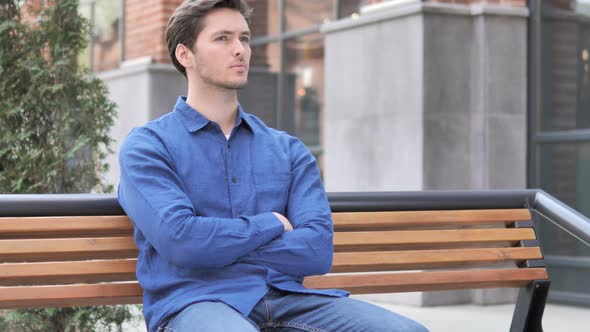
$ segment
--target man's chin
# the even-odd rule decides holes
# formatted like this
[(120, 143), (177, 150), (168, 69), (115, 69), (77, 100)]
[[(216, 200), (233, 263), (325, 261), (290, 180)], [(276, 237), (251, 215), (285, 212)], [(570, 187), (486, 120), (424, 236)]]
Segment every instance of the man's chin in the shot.
[(246, 79), (245, 81), (235, 82), (229, 82), (225, 84), (222, 85), (223, 87), (227, 89), (238, 90), (244, 87), (248, 82)]

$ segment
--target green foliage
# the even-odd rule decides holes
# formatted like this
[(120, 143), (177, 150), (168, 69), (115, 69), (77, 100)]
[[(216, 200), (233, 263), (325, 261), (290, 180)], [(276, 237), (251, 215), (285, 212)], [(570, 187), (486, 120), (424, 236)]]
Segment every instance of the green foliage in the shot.
[[(65, 193), (97, 191), (112, 191), (111, 187), (104, 185), (100, 176), (109, 168), (105, 161), (111, 141), (108, 133), (115, 114), (115, 104), (109, 101), (106, 88), (100, 80), (91, 78), (77, 63), (77, 56), (86, 46), (89, 26), (87, 21), (77, 14), (78, 0), (43, 1), (41, 9), (36, 12), (20, 0), (0, 0), (0, 193)], [(0, 319), (0, 331), (120, 331), (122, 322), (131, 318), (132, 314), (127, 306), (33, 309), (4, 312)]]
[(121, 331), (121, 323), (132, 318), (131, 312), (124, 306), (112, 306), (110, 307), (91, 307), (69, 308), (33, 309), (11, 311), (3, 318), (4, 327), (3, 331), (35, 332), (40, 331), (86, 332), (94, 331), (107, 332), (112, 332)]
[(5, 0), (0, 3), (0, 128), (0, 193), (64, 193), (113, 190), (103, 185), (100, 176), (109, 166), (103, 161), (109, 152), (109, 130), (115, 115), (115, 106), (107, 97), (107, 91), (101, 80), (89, 78), (86, 72), (76, 64), (77, 55), (87, 46), (88, 22), (77, 13), (78, 0), (53, 0), (54, 5), (47, 5), (25, 22), (21, 18), (20, 0)]

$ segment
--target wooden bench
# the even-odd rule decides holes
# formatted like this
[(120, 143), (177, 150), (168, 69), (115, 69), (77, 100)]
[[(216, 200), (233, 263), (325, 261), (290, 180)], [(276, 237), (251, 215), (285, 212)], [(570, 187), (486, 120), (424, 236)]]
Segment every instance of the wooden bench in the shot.
[[(509, 287), (521, 288), (510, 331), (541, 331), (541, 321), (549, 284), (549, 280), (529, 209), (513, 208), (401, 211), (364, 211), (372, 208), (355, 209), (353, 203), (337, 209), (338, 202), (331, 199), (333, 206), (335, 256), (331, 274), (305, 278), (305, 286), (313, 288), (341, 288), (357, 294)], [(137, 250), (133, 238), (133, 227), (112, 196), (28, 196), (23, 198), (13, 195), (5, 199), (0, 195), (0, 309), (70, 306), (85, 306), (141, 303), (141, 289), (135, 278)]]

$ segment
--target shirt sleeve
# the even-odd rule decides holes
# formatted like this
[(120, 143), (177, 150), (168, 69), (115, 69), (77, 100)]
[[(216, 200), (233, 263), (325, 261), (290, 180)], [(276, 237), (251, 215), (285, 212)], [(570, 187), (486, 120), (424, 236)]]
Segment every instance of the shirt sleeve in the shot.
[(265, 266), (292, 276), (301, 277), (324, 274), (330, 271), (333, 258), (333, 224), (328, 199), (322, 184), (320, 174), (314, 157), (300, 140), (292, 138), (291, 147), (293, 181), (290, 189), (286, 216), (293, 225), (294, 230), (283, 234), (275, 239), (242, 257), (239, 261)]
[(121, 173), (118, 196), (120, 204), (138, 229), (163, 258), (176, 265), (193, 268), (218, 268), (234, 263), (238, 258), (267, 243), (284, 232), (284, 225), (270, 212), (257, 215), (232, 218), (201, 217), (195, 214), (195, 209), (184, 191), (182, 182), (175, 170), (164, 143), (154, 134), (147, 129), (142, 128), (131, 133), (122, 146), (119, 158)]

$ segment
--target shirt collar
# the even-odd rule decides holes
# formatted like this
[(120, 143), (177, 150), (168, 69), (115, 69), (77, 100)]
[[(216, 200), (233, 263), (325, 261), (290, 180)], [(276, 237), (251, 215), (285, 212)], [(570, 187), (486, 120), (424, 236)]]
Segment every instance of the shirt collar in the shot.
[[(177, 101), (174, 107), (174, 113), (176, 113), (182, 123), (188, 131), (192, 133), (196, 132), (206, 126), (211, 121), (199, 112), (186, 103), (186, 96), (180, 96)], [(252, 125), (250, 122), (250, 120), (240, 104), (238, 104), (238, 114), (237, 114), (235, 126), (239, 126), (243, 122), (253, 133)]]
[(254, 133), (254, 129), (253, 129), (251, 121), (252, 121), (248, 115), (243, 109), (241, 105), (241, 104), (238, 103), (238, 114), (236, 120), (236, 126), (238, 126), (243, 122), (246, 126), (248, 128)]

